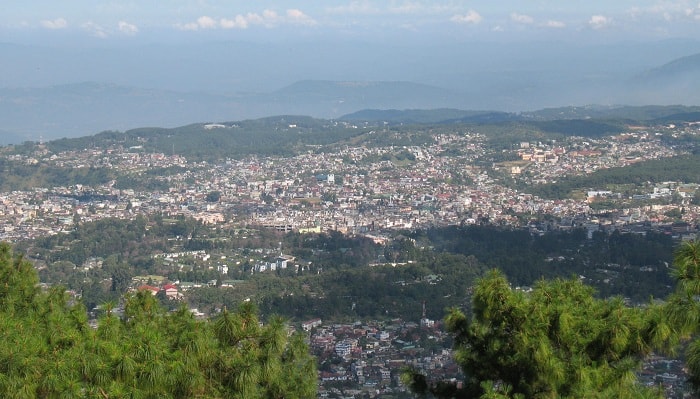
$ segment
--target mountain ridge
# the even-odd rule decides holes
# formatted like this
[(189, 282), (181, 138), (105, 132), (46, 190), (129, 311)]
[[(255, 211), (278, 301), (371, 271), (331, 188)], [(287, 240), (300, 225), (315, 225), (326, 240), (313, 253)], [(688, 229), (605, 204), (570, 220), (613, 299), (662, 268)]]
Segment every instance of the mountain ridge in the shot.
[[(552, 104), (627, 104), (631, 106), (688, 104), (700, 104), (700, 53), (693, 53), (638, 72), (592, 73), (575, 77), (558, 70), (520, 72), (511, 68), (497, 68), (479, 71), (466, 69), (458, 83), (455, 70), (445, 71), (443, 79), (427, 76), (422, 79), (409, 79), (400, 73), (395, 80), (380, 80), (355, 76), (350, 79), (301, 79), (271, 90), (261, 91), (227, 92), (231, 80), (241, 80), (241, 76), (222, 77), (222, 90), (212, 92), (210, 86), (204, 85), (200, 89), (180, 90), (124, 84), (115, 81), (89, 80), (99, 74), (88, 75), (86, 81), (30, 87), (0, 87), (0, 117), (4, 133), (0, 143), (7, 144), (24, 140), (53, 139), (63, 137), (78, 137), (105, 130), (124, 130), (145, 126), (175, 127), (198, 121), (254, 119), (272, 115), (307, 115), (318, 118), (343, 118), (363, 110), (414, 110), (426, 109), (487, 110), (478, 114), (453, 112), (453, 117), (437, 121), (436, 116), (419, 115), (412, 111), (409, 120), (406, 115), (390, 117), (401, 123), (436, 122), (488, 123), (540, 116)], [(580, 106), (574, 111), (565, 111), (575, 118), (600, 117), (600, 112), (589, 106)], [(3, 48), (32, 53), (29, 49), (3, 44)], [(14, 72), (9, 70), (5, 80), (10, 82)], [(445, 87), (445, 79), (454, 81), (454, 85)], [(227, 49), (228, 45), (215, 47), (220, 51)], [(352, 59), (353, 65), (360, 63), (357, 59)]]

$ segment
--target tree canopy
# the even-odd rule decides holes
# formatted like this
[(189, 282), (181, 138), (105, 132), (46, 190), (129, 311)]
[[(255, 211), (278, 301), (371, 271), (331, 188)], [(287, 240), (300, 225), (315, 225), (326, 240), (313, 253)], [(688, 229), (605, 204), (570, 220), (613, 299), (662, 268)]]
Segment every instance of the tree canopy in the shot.
[(282, 319), (273, 317), (263, 325), (258, 318), (255, 307), (246, 303), (233, 313), (225, 309), (212, 321), (198, 321), (186, 307), (168, 314), (150, 293), (140, 292), (131, 295), (124, 301), (123, 314), (117, 314), (115, 306), (108, 304), (95, 329), (90, 326), (84, 306), (69, 299), (64, 289), (57, 287), (45, 292), (38, 288), (38, 279), (30, 263), (13, 253), (7, 243), (0, 245), (0, 396), (7, 398), (97, 398), (120, 397), (146, 398), (313, 398), (316, 393), (315, 362), (300, 334), (290, 336)]
[(476, 284), (472, 299), (472, 313), (468, 315), (454, 308), (446, 318), (447, 329), (454, 335), (455, 358), (466, 375), (464, 386), (429, 381), (422, 375), (408, 372), (403, 379), (418, 393), (440, 397), (527, 398), (578, 398), (582, 397), (621, 398), (658, 397), (660, 392), (636, 384), (635, 373), (643, 358), (653, 350), (662, 348), (673, 341), (674, 329), (668, 324), (661, 305), (632, 308), (627, 306), (620, 298), (596, 299), (591, 288), (586, 286), (577, 279), (541, 281), (529, 293), (512, 289), (501, 272), (492, 271)]
[(695, 337), (686, 348), (686, 362), (690, 378), (689, 379), (696, 391), (700, 391), (700, 341), (697, 337), (700, 330), (700, 277), (700, 240), (684, 242), (675, 252), (673, 275), (677, 281), (676, 291), (669, 297), (668, 306), (669, 319), (678, 327), (683, 337), (688, 338)]

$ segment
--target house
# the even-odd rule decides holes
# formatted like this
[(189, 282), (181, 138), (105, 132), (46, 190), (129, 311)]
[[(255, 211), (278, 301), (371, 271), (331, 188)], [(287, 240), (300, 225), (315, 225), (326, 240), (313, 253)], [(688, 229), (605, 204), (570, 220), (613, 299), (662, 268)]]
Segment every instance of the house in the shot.
[(183, 294), (180, 294), (177, 287), (173, 284), (165, 284), (162, 289), (165, 291), (165, 294), (168, 299), (181, 299), (182, 295)]
[(309, 331), (314, 328), (319, 326), (322, 324), (322, 320), (319, 318), (314, 318), (316, 319), (309, 320), (305, 322), (303, 322), (301, 326), (303, 330), (308, 332)]
[(153, 295), (155, 295), (161, 290), (157, 287), (156, 287), (148, 285), (142, 285), (137, 288), (137, 289), (139, 292), (143, 291), (147, 291), (151, 293)]

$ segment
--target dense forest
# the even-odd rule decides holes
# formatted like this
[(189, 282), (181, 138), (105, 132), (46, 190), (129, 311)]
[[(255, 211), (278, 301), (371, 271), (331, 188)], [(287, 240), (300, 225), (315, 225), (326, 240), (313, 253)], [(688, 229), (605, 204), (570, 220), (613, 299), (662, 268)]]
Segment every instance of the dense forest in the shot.
[[(467, 291), (486, 269), (499, 268), (517, 286), (532, 286), (542, 279), (577, 276), (596, 289), (599, 297), (621, 295), (636, 303), (667, 296), (673, 284), (667, 266), (672, 262), (675, 241), (668, 235), (650, 232), (645, 235), (595, 232), (590, 238), (585, 230), (551, 231), (543, 235), (531, 234), (526, 230), (473, 225), (400, 232), (387, 245), (378, 245), (368, 238), (347, 236), (336, 232), (316, 234), (280, 233), (265, 229), (214, 229), (188, 218), (168, 219), (156, 216), (126, 221), (112, 219), (80, 224), (70, 234), (60, 234), (22, 243), (18, 246), (36, 261), (42, 282), (63, 284), (81, 294), (89, 309), (104, 302), (118, 299), (136, 276), (160, 275), (172, 281), (202, 282), (236, 280), (236, 288), (201, 287), (188, 292), (188, 299), (193, 306), (206, 310), (234, 307), (242, 300), (250, 297), (258, 304), (263, 315), (278, 314), (297, 320), (318, 317), (327, 319), (394, 318), (416, 319), (425, 300), (429, 317), (440, 319), (445, 308), (467, 304)], [(229, 273), (223, 274), (216, 269), (222, 262), (205, 263), (185, 258), (172, 265), (155, 258), (153, 254), (204, 249), (216, 259), (225, 257)], [(280, 242), (285, 253), (293, 257), (298, 268), (254, 274), (253, 265), (277, 254)], [(102, 266), (89, 268), (84, 266), (97, 259)]]
[(693, 154), (646, 161), (635, 163), (633, 167), (619, 167), (600, 170), (587, 175), (565, 177), (554, 183), (539, 185), (533, 185), (527, 186), (527, 191), (543, 198), (557, 199), (570, 198), (574, 191), (602, 189), (612, 185), (625, 185), (634, 184), (641, 185), (649, 183), (658, 183), (668, 181), (680, 181), (688, 183), (700, 183), (700, 177), (696, 172), (700, 167), (700, 154)]
[(102, 185), (117, 177), (117, 173), (114, 170), (105, 168), (59, 168), (54, 166), (43, 164), (34, 164), (30, 165), (16, 161), (9, 160), (5, 158), (0, 158), (0, 190), (4, 192), (16, 190), (29, 190), (35, 187), (43, 187), (66, 186), (78, 184), (90, 186), (97, 186)]
[(252, 120), (207, 124), (194, 124), (171, 129), (159, 128), (145, 128), (135, 129), (124, 132), (103, 132), (93, 136), (55, 140), (47, 143), (48, 149), (53, 152), (67, 151), (98, 147), (103, 148), (119, 144), (125, 148), (135, 147), (150, 152), (183, 155), (189, 159), (214, 161), (229, 158), (236, 158), (254, 154), (260, 156), (289, 156), (306, 151), (312, 146), (326, 145), (351, 138), (366, 131), (366, 129), (358, 129), (345, 123), (316, 119), (304, 116), (280, 116)]

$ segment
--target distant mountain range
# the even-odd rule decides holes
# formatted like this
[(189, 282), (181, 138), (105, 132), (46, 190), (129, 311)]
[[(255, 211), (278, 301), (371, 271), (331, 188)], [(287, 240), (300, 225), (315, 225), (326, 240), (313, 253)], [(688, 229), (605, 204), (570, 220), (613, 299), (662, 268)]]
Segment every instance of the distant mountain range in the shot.
[(670, 80), (688, 76), (686, 75), (696, 76), (700, 71), (700, 53), (679, 58), (663, 65), (657, 68), (652, 69), (646, 73), (641, 75), (638, 79), (659, 80), (657, 81)]
[[(174, 127), (196, 122), (210, 122), (251, 119), (274, 115), (306, 115), (318, 118), (335, 118), (377, 120), (386, 119), (401, 123), (429, 123), (451, 121), (486, 123), (539, 118), (552, 119), (552, 112), (560, 112), (559, 118), (569, 119), (605, 116), (614, 110), (618, 115), (625, 109), (621, 104), (639, 106), (647, 104), (700, 104), (700, 54), (694, 54), (636, 73), (628, 72), (625, 79), (617, 76), (549, 77), (543, 72), (518, 75), (514, 72), (471, 72), (467, 77), (472, 80), (448, 88), (410, 81), (334, 80), (303, 80), (270, 92), (244, 92), (229, 94), (211, 91), (186, 91), (89, 82), (29, 88), (0, 87), (0, 144), (84, 136), (107, 130), (125, 130), (146, 126)], [(552, 104), (609, 104), (601, 107), (591, 106), (546, 108)], [(639, 119), (640, 108), (628, 108), (631, 119)], [(673, 115), (655, 108), (659, 118)], [(674, 113), (679, 114), (696, 111), (678, 108)]]
[(408, 82), (356, 82), (302, 81), (270, 93), (230, 95), (199, 93), (184, 93), (155, 89), (144, 89), (89, 82), (43, 88), (0, 89), (0, 127), (8, 133), (3, 135), (0, 145), (20, 141), (84, 136), (105, 130), (124, 130), (145, 126), (174, 127), (196, 122), (250, 119), (275, 115), (289, 114), (308, 115), (316, 117), (333, 118), (364, 108), (431, 108), (459, 104), (459, 95), (438, 87)]

